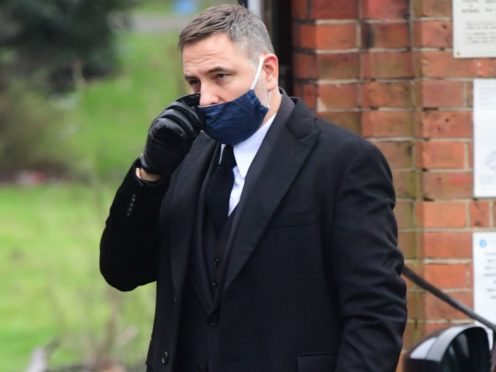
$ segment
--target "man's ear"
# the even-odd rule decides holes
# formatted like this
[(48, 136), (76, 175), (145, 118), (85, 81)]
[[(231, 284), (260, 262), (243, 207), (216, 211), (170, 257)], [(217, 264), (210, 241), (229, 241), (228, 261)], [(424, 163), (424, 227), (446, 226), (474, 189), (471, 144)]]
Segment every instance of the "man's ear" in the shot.
[(264, 56), (264, 62), (262, 72), (265, 76), (266, 85), (266, 89), (270, 91), (277, 88), (278, 84), (279, 70), (279, 64), (277, 56), (274, 54), (268, 54)]

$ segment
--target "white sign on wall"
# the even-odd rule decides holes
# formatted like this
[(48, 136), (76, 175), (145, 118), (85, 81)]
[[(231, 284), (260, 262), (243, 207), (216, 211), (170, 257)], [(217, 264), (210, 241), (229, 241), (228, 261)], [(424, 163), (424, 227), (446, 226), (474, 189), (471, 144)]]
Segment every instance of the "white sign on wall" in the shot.
[(454, 57), (463, 58), (492, 57), (496, 57), (496, 0), (453, 0), (453, 51)]
[(496, 197), (496, 79), (475, 79), (473, 88), (474, 94), (473, 112), (474, 132), (474, 196), (479, 197)]
[(474, 284), (474, 311), (493, 323), (496, 323), (496, 233), (473, 233), (473, 262)]

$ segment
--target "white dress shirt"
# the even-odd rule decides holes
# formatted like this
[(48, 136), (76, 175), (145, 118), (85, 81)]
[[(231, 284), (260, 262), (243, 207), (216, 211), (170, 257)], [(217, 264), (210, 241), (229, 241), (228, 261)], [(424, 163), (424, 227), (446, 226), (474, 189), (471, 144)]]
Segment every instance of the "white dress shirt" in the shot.
[[(274, 114), (267, 122), (260, 126), (260, 128), (251, 136), (247, 139), (233, 146), (233, 151), (236, 162), (236, 166), (233, 168), (234, 178), (234, 183), (231, 191), (229, 205), (229, 216), (237, 205), (240, 199), (243, 189), (247, 173), (274, 119), (276, 114)], [(222, 152), (224, 149), (224, 145), (222, 145)]]

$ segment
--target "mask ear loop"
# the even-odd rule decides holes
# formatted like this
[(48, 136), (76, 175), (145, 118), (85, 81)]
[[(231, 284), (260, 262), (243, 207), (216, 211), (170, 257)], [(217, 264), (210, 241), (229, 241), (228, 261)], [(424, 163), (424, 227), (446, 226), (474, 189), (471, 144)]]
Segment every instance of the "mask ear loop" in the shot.
[[(259, 61), (259, 65), (258, 63), (256, 74), (253, 82), (250, 88), (250, 90), (254, 90), (255, 87), (258, 82), (263, 66), (263, 56), (260, 56)], [(267, 102), (266, 107), (269, 108), (270, 108), (271, 91), (269, 91), (268, 94)]]
[(250, 90), (253, 90), (258, 82), (258, 80), (260, 76), (262, 70), (263, 64), (263, 56), (260, 56), (259, 61), (259, 65), (258, 63), (256, 74), (253, 82), (250, 88)]

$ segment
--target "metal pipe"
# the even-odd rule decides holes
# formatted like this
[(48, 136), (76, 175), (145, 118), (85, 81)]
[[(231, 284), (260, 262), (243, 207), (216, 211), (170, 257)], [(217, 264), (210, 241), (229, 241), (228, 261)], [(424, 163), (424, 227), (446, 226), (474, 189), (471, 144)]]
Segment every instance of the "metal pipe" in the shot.
[(476, 320), (490, 329), (496, 334), (496, 325), (487, 319), (478, 314), (470, 308), (458, 301), (441, 290), (426, 280), (421, 277), (406, 265), (405, 265), (403, 269), (403, 275), (422, 288), (426, 290), (432, 294), (439, 299), (445, 302), (454, 308), (463, 313), (472, 319)]
[(262, 19), (263, 19), (263, 0), (248, 0), (248, 9), (254, 13), (256, 15)]

